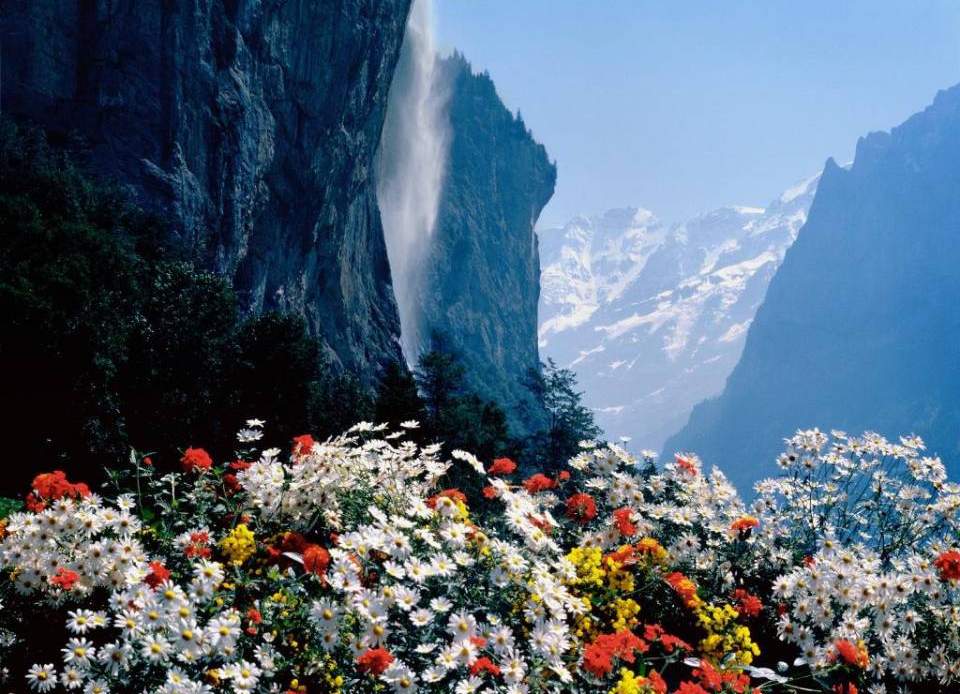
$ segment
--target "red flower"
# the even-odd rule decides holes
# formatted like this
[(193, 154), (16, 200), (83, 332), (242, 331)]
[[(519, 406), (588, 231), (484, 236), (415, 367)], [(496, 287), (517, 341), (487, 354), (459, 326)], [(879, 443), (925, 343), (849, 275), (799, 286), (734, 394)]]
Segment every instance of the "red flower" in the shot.
[(622, 630), (612, 634), (602, 634), (584, 648), (583, 669), (597, 677), (602, 678), (611, 672), (613, 667), (613, 658), (616, 657), (628, 663), (635, 663), (635, 652), (644, 653), (649, 649), (649, 645), (629, 630)]
[(569, 471), (564, 470), (559, 473), (557, 478), (559, 482), (564, 482), (570, 479), (571, 475)]
[(869, 663), (869, 657), (865, 646), (862, 642), (855, 644), (846, 639), (840, 639), (834, 642), (835, 653), (830, 654), (830, 659), (834, 661), (838, 659), (844, 663), (853, 667), (861, 669), (865, 669)]
[(67, 591), (71, 590), (79, 579), (79, 575), (74, 571), (61, 567), (57, 571), (56, 575), (49, 579), (49, 583), (62, 589)]
[(851, 682), (841, 683), (834, 684), (831, 690), (834, 694), (858, 694), (858, 689), (855, 684)]
[(938, 570), (941, 580), (948, 581), (955, 581), (960, 580), (960, 551), (952, 549), (943, 552), (935, 559), (934, 564)]
[(495, 459), (488, 469), (488, 474), (492, 476), (503, 475), (509, 475), (516, 471), (517, 467), (516, 463), (509, 458), (505, 457)]
[(152, 588), (156, 588), (171, 577), (171, 573), (160, 561), (154, 561), (149, 564), (151, 571), (145, 578), (144, 581)]
[(376, 648), (374, 649), (369, 649), (359, 656), (357, 660), (358, 669), (362, 672), (366, 672), (376, 676), (381, 675), (394, 660), (394, 657), (386, 650), (382, 648)]
[(680, 683), (678, 687), (675, 691), (675, 694), (708, 694), (710, 693), (698, 684), (686, 681)]
[(186, 472), (200, 471), (201, 472), (208, 470), (212, 467), (213, 462), (210, 456), (204, 449), (188, 447), (184, 453), (180, 461), (183, 469)]
[(501, 669), (488, 658), (486, 657), (480, 657), (470, 666), (469, 671), (472, 676), (477, 676), (482, 672), (486, 672), (495, 677), (499, 677), (501, 674)]
[(566, 513), (567, 517), (583, 525), (596, 518), (597, 512), (596, 505), (593, 497), (585, 493), (573, 494), (567, 501), (566, 506)]
[[(35, 496), (33, 503), (40, 504), (40, 510), (46, 506), (41, 500), (57, 500), (65, 497), (74, 498), (88, 497), (91, 492), (85, 483), (70, 483), (62, 470), (56, 470), (50, 473), (41, 473), (34, 478), (31, 487)], [(28, 504), (32, 501), (28, 498)]]
[(482, 488), (482, 495), (487, 499), (492, 499), (496, 498), (497, 494), (497, 489), (489, 485)]
[(653, 690), (655, 694), (667, 694), (668, 689), (667, 684), (660, 674), (660, 673), (655, 670), (651, 670), (646, 677), (649, 679), (649, 685)]
[(733, 598), (737, 603), (739, 612), (743, 615), (749, 618), (756, 617), (762, 610), (763, 606), (761, 600), (744, 589), (736, 589), (733, 594)]
[(675, 454), (676, 465), (684, 472), (692, 476), (697, 476), (699, 473), (696, 466), (692, 460), (679, 454)]
[(144, 465), (148, 467), (152, 467), (153, 466), (153, 462), (151, 457), (148, 456), (144, 458), (143, 463)]
[(556, 482), (545, 475), (541, 473), (536, 473), (523, 482), (524, 487), (528, 493), (533, 494), (554, 488), (556, 486)]
[(292, 451), (293, 455), (306, 455), (311, 452), (316, 442), (310, 434), (304, 434), (293, 438)]
[(187, 558), (208, 558), (213, 554), (209, 546), (210, 538), (208, 533), (204, 531), (195, 531), (190, 534), (188, 542), (184, 548), (184, 553)]
[(253, 624), (261, 624), (263, 620), (262, 615), (257, 609), (253, 608), (248, 608), (246, 615), (249, 621)]
[(303, 552), (304, 569), (309, 573), (321, 576), (325, 576), (328, 567), (330, 563), (330, 554), (326, 549), (318, 545), (310, 544)]
[(622, 536), (627, 537), (633, 536), (637, 531), (637, 527), (632, 521), (632, 517), (633, 511), (629, 508), (624, 507), (616, 510), (613, 513), (614, 522)]
[(730, 527), (732, 532), (736, 533), (743, 537), (748, 535), (755, 528), (759, 526), (759, 521), (757, 518), (750, 516), (743, 516), (733, 521)]

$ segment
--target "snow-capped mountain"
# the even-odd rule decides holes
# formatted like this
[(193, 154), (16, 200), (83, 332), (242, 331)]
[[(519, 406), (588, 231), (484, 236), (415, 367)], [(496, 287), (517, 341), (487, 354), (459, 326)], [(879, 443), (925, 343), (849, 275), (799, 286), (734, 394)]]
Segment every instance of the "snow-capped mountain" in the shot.
[(764, 297), (769, 282), (804, 222), (820, 176), (814, 176), (791, 188), (765, 208), (724, 207), (669, 228), (646, 209), (615, 209), (593, 218), (576, 217), (563, 228), (539, 231), (542, 272), (539, 318), (540, 355), (575, 370), (587, 404), (596, 410), (598, 422), (609, 437), (630, 436), (638, 447), (659, 450), (666, 438), (683, 427), (694, 404), (719, 393), (741, 353), (747, 329)]

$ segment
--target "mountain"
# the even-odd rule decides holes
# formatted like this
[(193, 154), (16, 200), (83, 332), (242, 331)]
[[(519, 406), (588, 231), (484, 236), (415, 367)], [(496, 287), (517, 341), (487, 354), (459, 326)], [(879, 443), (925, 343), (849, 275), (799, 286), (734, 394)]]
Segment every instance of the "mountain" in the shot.
[(743, 353), (720, 396), (696, 406), (685, 429), (666, 442), (666, 451), (695, 450), (708, 462), (722, 466), (741, 489), (771, 472), (783, 439), (799, 428), (832, 427), (854, 432), (870, 429), (889, 436), (914, 432), (927, 440), (928, 450), (941, 454), (952, 477), (960, 473), (960, 313), (960, 242), (960, 85), (939, 93), (931, 106), (889, 132), (872, 133), (858, 142), (853, 166), (847, 171), (828, 161), (807, 221), (769, 287), (766, 298), (749, 331)]
[(598, 422), (609, 437), (630, 436), (638, 446), (658, 449), (668, 437), (682, 427), (695, 403), (720, 392), (743, 347), (746, 331), (766, 293), (767, 285), (803, 223), (819, 179), (817, 175), (788, 190), (765, 209), (727, 206), (669, 228), (646, 209), (614, 209), (594, 218), (577, 218), (562, 228), (539, 232), (543, 265), (539, 336), (541, 353), (576, 371), (587, 404), (595, 409)]
[(90, 168), (122, 183), (142, 206), (163, 215), (172, 224), (174, 241), (202, 265), (231, 279), (247, 312), (275, 308), (300, 313), (332, 359), (371, 383), (381, 363), (400, 359), (398, 320), (371, 171), (383, 123), (388, 92), (409, 9), (410, 0), (287, 0), (283, 2), (156, 0), (9, 0), (0, 4), (0, 33), (3, 37), (2, 111), (43, 125), (53, 134), (77, 134), (85, 141)]
[(441, 62), (441, 79), (449, 88), (450, 143), (433, 242), (424, 285), (422, 312), (422, 334), (438, 333), (463, 360), (469, 386), (484, 397), (500, 404), (506, 411), (514, 434), (522, 434), (536, 427), (542, 415), (539, 404), (532, 400), (525, 384), (529, 370), (538, 367), (537, 330), (540, 265), (534, 224), (555, 190), (556, 169), (543, 146), (535, 140), (521, 118), (512, 114), (503, 104), (488, 73), (476, 74), (462, 55), (456, 53)]

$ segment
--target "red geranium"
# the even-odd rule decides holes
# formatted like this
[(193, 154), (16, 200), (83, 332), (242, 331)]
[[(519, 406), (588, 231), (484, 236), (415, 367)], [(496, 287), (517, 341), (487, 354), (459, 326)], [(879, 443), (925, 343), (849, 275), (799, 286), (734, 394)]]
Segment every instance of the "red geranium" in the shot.
[(495, 677), (499, 677), (501, 674), (501, 669), (487, 657), (480, 657), (470, 666), (469, 671), (472, 676), (477, 676), (482, 672), (486, 672)]
[(71, 590), (79, 579), (79, 574), (75, 571), (60, 567), (57, 571), (56, 575), (49, 579), (49, 583), (62, 589), (67, 591)]
[(960, 551), (952, 549), (943, 552), (935, 559), (934, 564), (938, 570), (941, 580), (948, 581), (955, 581), (960, 580)]
[(488, 469), (488, 474), (492, 476), (503, 475), (509, 475), (516, 471), (517, 467), (516, 463), (509, 458), (505, 457), (495, 459)]
[(304, 434), (293, 438), (292, 451), (293, 455), (306, 455), (311, 452), (316, 442), (310, 434)]
[(366, 672), (376, 676), (381, 675), (389, 666), (394, 661), (394, 657), (386, 650), (382, 648), (377, 648), (373, 649), (369, 649), (359, 656), (357, 660), (358, 669), (362, 672)]
[(64, 472), (59, 469), (49, 473), (41, 473), (34, 477), (31, 487), (35, 496), (44, 500), (57, 500), (65, 497), (76, 498), (87, 497), (91, 493), (86, 483), (70, 483)]
[(318, 545), (312, 544), (304, 549), (302, 556), (305, 570), (309, 573), (321, 576), (325, 576), (326, 572), (331, 560), (329, 552), (324, 548)]
[(743, 615), (749, 618), (755, 617), (760, 614), (763, 606), (761, 600), (744, 589), (736, 589), (733, 594), (733, 598), (736, 602), (738, 606), (738, 611)]
[(144, 581), (152, 588), (156, 588), (171, 577), (171, 573), (160, 561), (154, 561), (149, 564), (151, 572), (145, 577)]
[(204, 449), (188, 447), (181, 458), (181, 466), (185, 472), (189, 472), (198, 471), (202, 472), (208, 470), (212, 467), (213, 462), (210, 456)]
[(615, 633), (601, 635), (585, 647), (582, 668), (600, 679), (612, 671), (614, 656), (628, 663), (633, 663), (635, 659), (635, 652), (644, 653), (649, 649), (649, 645), (630, 631), (625, 629)]
[(523, 485), (527, 492), (531, 494), (535, 494), (556, 487), (556, 482), (542, 473), (536, 473), (523, 482)]
[(616, 510), (613, 513), (614, 522), (622, 536), (627, 537), (633, 536), (637, 531), (637, 527), (632, 521), (633, 511), (629, 508), (624, 507)]
[(844, 663), (853, 667), (861, 669), (865, 669), (869, 663), (869, 657), (865, 645), (861, 642), (856, 644), (846, 639), (840, 639), (834, 642), (835, 653), (830, 653), (830, 659), (835, 662), (838, 659)]
[(188, 541), (184, 548), (184, 553), (187, 558), (208, 558), (212, 555), (212, 551), (209, 545), (210, 539), (209, 534), (205, 531), (195, 531), (190, 534)]
[(587, 523), (596, 518), (597, 512), (596, 505), (593, 497), (585, 493), (573, 494), (567, 501), (566, 506), (566, 516), (582, 525)]

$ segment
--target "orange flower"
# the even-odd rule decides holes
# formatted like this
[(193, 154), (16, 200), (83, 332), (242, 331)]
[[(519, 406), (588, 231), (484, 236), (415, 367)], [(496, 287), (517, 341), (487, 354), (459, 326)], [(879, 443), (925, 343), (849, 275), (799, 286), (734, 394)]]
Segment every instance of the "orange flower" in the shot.
[(830, 659), (835, 662), (838, 659), (848, 665), (861, 669), (865, 669), (869, 663), (869, 656), (865, 644), (861, 641), (855, 644), (846, 639), (840, 639), (834, 642), (835, 653), (831, 654)]
[(736, 533), (742, 536), (748, 535), (755, 528), (759, 527), (759, 520), (752, 516), (745, 515), (733, 521), (730, 527), (732, 532)]
[(701, 601), (697, 593), (697, 587), (695, 583), (683, 574), (679, 572), (673, 572), (664, 577), (664, 579), (682, 599), (685, 605), (689, 608), (695, 608), (700, 605)]

